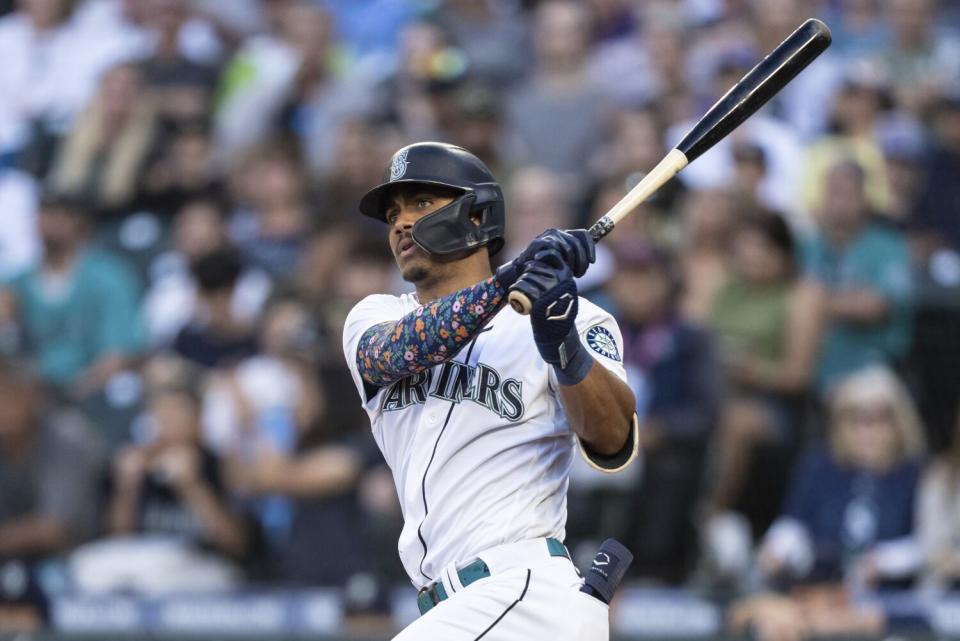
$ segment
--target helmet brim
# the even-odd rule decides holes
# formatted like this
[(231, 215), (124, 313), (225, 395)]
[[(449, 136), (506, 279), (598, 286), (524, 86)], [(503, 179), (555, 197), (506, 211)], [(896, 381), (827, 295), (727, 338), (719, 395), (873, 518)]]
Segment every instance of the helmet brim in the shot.
[(391, 189), (398, 185), (422, 185), (428, 187), (438, 187), (448, 190), (452, 190), (465, 194), (468, 190), (462, 187), (443, 182), (420, 179), (399, 179), (380, 184), (369, 190), (360, 200), (358, 208), (361, 213), (369, 217), (386, 222), (386, 199)]

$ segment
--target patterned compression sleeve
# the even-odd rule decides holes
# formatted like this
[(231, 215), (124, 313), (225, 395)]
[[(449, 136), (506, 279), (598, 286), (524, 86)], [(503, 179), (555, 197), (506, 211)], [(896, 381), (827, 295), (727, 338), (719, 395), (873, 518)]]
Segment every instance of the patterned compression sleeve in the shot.
[(499, 311), (506, 299), (506, 289), (495, 276), (477, 284), (421, 306), (398, 321), (389, 321), (370, 327), (360, 338), (357, 359), (360, 374), (366, 382), (381, 387), (425, 370), (452, 357)]

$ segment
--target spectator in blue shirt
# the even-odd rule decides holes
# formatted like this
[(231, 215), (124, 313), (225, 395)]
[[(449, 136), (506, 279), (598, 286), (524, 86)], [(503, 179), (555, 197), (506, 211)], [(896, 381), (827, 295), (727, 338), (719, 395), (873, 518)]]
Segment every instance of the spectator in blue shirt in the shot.
[(914, 528), (915, 496), (919, 482), (924, 442), (917, 412), (907, 390), (888, 369), (873, 366), (849, 376), (839, 383), (831, 400), (828, 444), (807, 454), (797, 466), (782, 514), (766, 535), (758, 557), (760, 573), (770, 585), (793, 585), (789, 597), (769, 593), (752, 596), (733, 605), (730, 620), (734, 628), (750, 626), (761, 639), (788, 639), (827, 635), (839, 638), (878, 634), (885, 627), (885, 614), (857, 596), (865, 589), (911, 580), (921, 566), (921, 555)]
[(907, 575), (916, 570), (917, 558), (913, 540), (914, 497), (919, 480), (924, 442), (918, 415), (907, 391), (890, 371), (879, 367), (865, 369), (841, 381), (831, 402), (828, 446), (811, 451), (798, 465), (782, 513), (766, 537), (760, 555), (760, 564), (768, 576), (787, 574), (806, 579), (836, 580), (855, 567), (869, 580)]
[(897, 365), (909, 348), (911, 333), (911, 271), (908, 247), (902, 235), (890, 227), (871, 219), (865, 195), (863, 170), (854, 162), (840, 162), (828, 170), (823, 208), (820, 214), (821, 231), (808, 240), (805, 249), (805, 265), (808, 275), (822, 283), (827, 293), (827, 325), (815, 379), (822, 393), (828, 391), (831, 385), (844, 376), (871, 364)]
[(48, 383), (82, 397), (97, 391), (116, 373), (122, 370), (141, 349), (145, 339), (138, 312), (139, 287), (131, 270), (116, 258), (91, 246), (88, 241), (90, 223), (86, 209), (79, 201), (60, 195), (47, 195), (39, 205), (38, 228), (42, 246), (42, 257), (39, 263), (12, 279), (6, 286), (12, 297), (25, 346), (35, 357), (41, 377)]

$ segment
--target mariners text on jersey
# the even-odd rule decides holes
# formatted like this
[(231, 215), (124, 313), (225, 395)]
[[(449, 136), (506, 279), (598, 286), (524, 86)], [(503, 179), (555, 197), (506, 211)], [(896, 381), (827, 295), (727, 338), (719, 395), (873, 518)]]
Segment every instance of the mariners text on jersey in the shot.
[(469, 400), (510, 421), (516, 421), (523, 417), (522, 382), (514, 378), (503, 377), (494, 367), (481, 363), (476, 367), (454, 361), (448, 361), (439, 366), (398, 381), (389, 387), (382, 404), (382, 411), (401, 410), (415, 403), (424, 404), (428, 396), (456, 403)]

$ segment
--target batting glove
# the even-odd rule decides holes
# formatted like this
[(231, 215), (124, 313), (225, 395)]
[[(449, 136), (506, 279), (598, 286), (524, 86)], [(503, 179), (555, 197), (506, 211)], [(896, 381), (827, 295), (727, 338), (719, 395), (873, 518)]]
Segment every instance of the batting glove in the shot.
[(554, 367), (559, 382), (564, 385), (573, 385), (582, 381), (588, 374), (594, 361), (581, 344), (575, 322), (578, 311), (578, 293), (573, 272), (563, 256), (558, 250), (552, 248), (539, 251), (527, 265), (523, 273), (511, 288), (526, 295), (533, 303), (530, 316), (535, 343), (542, 358)]
[(586, 272), (589, 265), (595, 261), (595, 242), (589, 231), (582, 229), (564, 231), (555, 229), (548, 229), (535, 238), (514, 260), (500, 267), (497, 272), (497, 276), (504, 285), (508, 287), (513, 284), (539, 252), (549, 249), (556, 250), (562, 260), (570, 269), (574, 277), (580, 277)]

